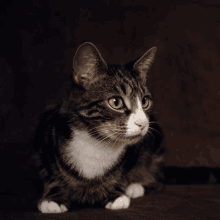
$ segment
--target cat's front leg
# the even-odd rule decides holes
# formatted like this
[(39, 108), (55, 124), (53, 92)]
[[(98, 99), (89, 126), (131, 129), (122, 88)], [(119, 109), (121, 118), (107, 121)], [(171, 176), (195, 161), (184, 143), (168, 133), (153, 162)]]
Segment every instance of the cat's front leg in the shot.
[(137, 198), (143, 196), (145, 191), (143, 186), (139, 183), (134, 183), (130, 184), (126, 189), (125, 192), (128, 197), (133, 198)]
[(53, 201), (43, 200), (41, 200), (38, 204), (38, 208), (40, 212), (45, 213), (62, 213), (68, 211), (67, 207), (63, 204), (59, 205), (59, 204)]
[(121, 195), (112, 202), (108, 202), (105, 207), (107, 209), (116, 210), (121, 209), (125, 209), (129, 207), (130, 203), (130, 199), (129, 197), (125, 195)]
[(68, 200), (67, 200), (64, 192), (63, 192), (61, 187), (58, 186), (63, 184), (59, 182), (55, 182), (51, 181), (50, 184), (45, 184), (44, 188), (44, 192), (42, 197), (38, 202), (38, 208), (40, 212), (45, 213), (62, 213), (68, 211), (69, 205), (69, 204)]
[(136, 198), (140, 197), (144, 195), (144, 191), (145, 191), (143, 186), (139, 183), (132, 183), (126, 188), (125, 193), (127, 195), (122, 195), (117, 198), (112, 202), (108, 202), (105, 207), (107, 209), (116, 210), (121, 209), (125, 209), (129, 207), (130, 203), (130, 198)]

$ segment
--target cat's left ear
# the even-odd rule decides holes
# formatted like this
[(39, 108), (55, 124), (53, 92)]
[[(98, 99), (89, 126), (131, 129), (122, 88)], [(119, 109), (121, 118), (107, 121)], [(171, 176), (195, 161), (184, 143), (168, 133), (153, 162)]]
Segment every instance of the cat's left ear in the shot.
[(145, 81), (146, 79), (147, 73), (154, 60), (157, 49), (157, 47), (153, 47), (147, 51), (139, 60), (137, 60), (133, 67), (133, 69), (139, 73), (141, 78), (141, 79)]

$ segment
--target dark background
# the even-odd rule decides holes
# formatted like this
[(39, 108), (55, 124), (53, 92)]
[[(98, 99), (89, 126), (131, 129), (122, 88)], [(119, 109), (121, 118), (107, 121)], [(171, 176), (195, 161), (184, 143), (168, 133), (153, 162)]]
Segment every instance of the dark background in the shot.
[(90, 41), (95, 44), (107, 62), (113, 64), (126, 62), (139, 57), (154, 45), (158, 47), (156, 59), (149, 76), (149, 84), (154, 96), (156, 117), (164, 128), (167, 149), (166, 166), (189, 167), (205, 167), (202, 173), (206, 174), (206, 168), (215, 168), (220, 166), (220, 119), (219, 115), (220, 105), (220, 14), (220, 4), (218, 0), (192, 1), (146, 1), (137, 0), (87, 1), (83, 0), (71, 1), (46, 1), (42, 0), (26, 1), (14, 1), (1, 2), (1, 16), (0, 25), (1, 29), (0, 44), (0, 164), (3, 181), (1, 191), (11, 191), (12, 187), (16, 191), (15, 183), (21, 184), (20, 179), (32, 179), (37, 178), (34, 167), (32, 143), (35, 130), (38, 123), (39, 115), (48, 104), (53, 104), (62, 100), (72, 69), (72, 59), (77, 48), (83, 41)]

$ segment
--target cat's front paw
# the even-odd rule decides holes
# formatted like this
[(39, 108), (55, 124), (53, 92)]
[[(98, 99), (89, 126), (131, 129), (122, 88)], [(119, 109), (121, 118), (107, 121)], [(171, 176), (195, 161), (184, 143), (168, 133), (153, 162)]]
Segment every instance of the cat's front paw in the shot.
[(114, 200), (116, 201), (107, 203), (108, 204), (104, 207), (107, 209), (116, 210), (121, 209), (125, 209), (129, 207), (130, 203), (130, 198), (125, 195), (123, 195), (121, 196)]
[(140, 197), (144, 195), (144, 188), (141, 184), (137, 183), (133, 183), (129, 185), (125, 192), (127, 196), (129, 196), (131, 198), (136, 198)]
[(65, 205), (61, 204), (60, 207), (56, 202), (52, 201), (49, 201), (46, 200), (42, 201), (40, 204), (39, 202), (38, 209), (43, 213), (60, 213), (68, 211), (68, 210)]

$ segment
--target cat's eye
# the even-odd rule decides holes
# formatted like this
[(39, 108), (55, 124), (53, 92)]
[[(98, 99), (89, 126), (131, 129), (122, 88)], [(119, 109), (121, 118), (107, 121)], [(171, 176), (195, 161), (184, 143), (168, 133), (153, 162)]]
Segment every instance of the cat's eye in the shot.
[(123, 106), (123, 100), (122, 99), (118, 97), (114, 97), (114, 98), (109, 99), (108, 102), (111, 107), (118, 110), (123, 108), (124, 104)]
[(144, 96), (142, 100), (142, 107), (145, 108), (145, 109), (150, 107), (151, 102), (147, 96)]

